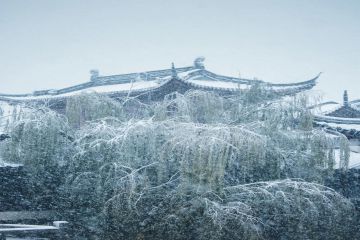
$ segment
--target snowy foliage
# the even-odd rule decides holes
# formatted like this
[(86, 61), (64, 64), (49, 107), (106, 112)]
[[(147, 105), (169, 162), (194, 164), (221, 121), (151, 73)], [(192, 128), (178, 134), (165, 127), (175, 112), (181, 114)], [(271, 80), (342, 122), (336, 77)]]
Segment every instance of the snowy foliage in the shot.
[[(191, 91), (184, 94), (173, 93), (165, 97), (164, 101), (145, 104), (135, 99), (128, 98), (117, 101), (95, 94), (75, 96), (67, 101), (66, 115), (60, 115), (50, 110), (42, 108), (19, 114), (8, 130), (12, 137), (2, 147), (2, 158), (25, 164), (40, 182), (44, 181), (44, 173), (50, 169), (63, 172), (63, 176), (51, 175), (59, 178), (59, 208), (65, 219), (70, 220), (77, 230), (78, 238), (120, 239), (194, 239), (246, 239), (278, 239), (282, 236), (293, 239), (324, 239), (326, 233), (335, 238), (344, 236), (351, 226), (353, 207), (349, 201), (334, 191), (321, 185), (326, 177), (331, 176), (334, 165), (334, 141), (323, 132), (312, 128), (312, 115), (307, 109), (307, 100), (305, 96), (299, 96), (289, 99), (275, 101), (262, 90), (261, 86), (255, 86), (248, 94), (225, 98), (209, 92)], [(341, 138), (341, 168), (347, 169), (349, 154), (347, 139)]]
[(65, 114), (68, 120), (71, 127), (78, 128), (87, 122), (107, 117), (114, 117), (122, 121), (125, 121), (134, 118), (140, 119), (151, 116), (149, 111), (151, 111), (147, 105), (142, 103), (135, 98), (130, 98), (115, 100), (102, 95), (95, 93), (87, 94), (83, 94), (77, 95), (67, 99), (66, 110)]

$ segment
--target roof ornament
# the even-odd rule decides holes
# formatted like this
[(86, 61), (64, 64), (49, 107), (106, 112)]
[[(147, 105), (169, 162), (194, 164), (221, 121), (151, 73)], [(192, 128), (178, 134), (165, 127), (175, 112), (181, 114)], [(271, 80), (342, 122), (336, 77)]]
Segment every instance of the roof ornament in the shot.
[(343, 104), (345, 107), (349, 106), (348, 99), (348, 95), (347, 90), (345, 90), (343, 96)]
[(142, 81), (142, 77), (140, 73), (138, 73), (135, 78), (134, 80), (135, 82), (139, 82)]
[(204, 63), (205, 59), (205, 57), (197, 57), (194, 61), (194, 67), (200, 69), (205, 69)]
[(171, 70), (172, 74), (172, 78), (178, 78), (177, 72), (175, 66), (173, 62), (172, 65), (172, 69)]
[(93, 69), (94, 70), (90, 70), (91, 77), (90, 78), (91, 81), (96, 81), (99, 76), (99, 70)]

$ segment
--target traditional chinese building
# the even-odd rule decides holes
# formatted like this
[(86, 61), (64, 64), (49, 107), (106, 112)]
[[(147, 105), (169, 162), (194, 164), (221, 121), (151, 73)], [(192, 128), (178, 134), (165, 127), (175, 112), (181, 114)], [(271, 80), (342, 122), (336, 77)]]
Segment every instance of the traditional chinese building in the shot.
[(174, 92), (184, 93), (189, 90), (194, 89), (206, 91), (213, 91), (223, 96), (227, 96), (247, 91), (255, 84), (259, 84), (270, 93), (276, 96), (282, 96), (293, 95), (300, 92), (311, 89), (316, 85), (316, 81), (320, 74), (312, 79), (300, 82), (282, 84), (276, 83), (272, 83), (256, 79), (249, 79), (226, 76), (217, 74), (206, 69), (204, 65), (204, 58), (196, 58), (192, 66), (176, 68), (172, 63), (172, 67), (168, 69), (142, 72), (107, 76), (103, 76), (96, 70), (91, 71), (90, 81), (81, 84), (60, 89), (56, 89), (36, 91), (30, 94), (0, 94), (0, 101), (5, 101), (10, 103), (25, 102), (41, 102), (45, 101), (54, 108), (63, 109), (66, 103), (66, 98), (85, 92), (94, 92), (107, 95), (114, 98), (121, 98), (127, 96), (135, 97), (145, 101), (155, 101), (162, 100), (165, 95)]
[(337, 131), (342, 133), (350, 139), (360, 139), (360, 109), (358, 108), (357, 101), (349, 102), (348, 93), (345, 89), (343, 96), (343, 103), (341, 104), (334, 102), (327, 102), (316, 106), (317, 110), (314, 115), (315, 122), (320, 125), (326, 126), (332, 128)]
[(360, 115), (359, 100), (349, 101), (348, 93), (345, 89), (343, 96), (343, 103), (341, 104), (334, 102), (329, 102), (323, 103), (314, 107), (314, 125), (323, 129), (329, 133), (335, 135), (338, 133), (345, 135), (349, 139), (351, 152), (350, 155), (350, 167), (360, 167)]

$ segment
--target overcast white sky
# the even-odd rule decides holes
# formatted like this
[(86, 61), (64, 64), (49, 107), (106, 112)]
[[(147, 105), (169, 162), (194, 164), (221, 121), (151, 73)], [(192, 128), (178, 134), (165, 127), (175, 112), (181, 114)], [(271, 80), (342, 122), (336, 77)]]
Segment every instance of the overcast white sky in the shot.
[(178, 67), (192, 64), (193, 59), (198, 56), (206, 56), (206, 68), (217, 73), (238, 76), (240, 72), (243, 77), (254, 77), (272, 82), (292, 82), (310, 79), (320, 72), (324, 72), (317, 88), (326, 94), (325, 99), (341, 100), (343, 89), (349, 89), (350, 99), (360, 98), (360, 0), (219, 0), (183, 0), (179, 1), (163, 0), (120, 0), (116, 1), (106, 0), (63, 0), (59, 1), (43, 0), (0, 0), (0, 93), (23, 93), (35, 90), (64, 87), (88, 81), (90, 69), (99, 69), (101, 74), (106, 75), (169, 68), (172, 61)]

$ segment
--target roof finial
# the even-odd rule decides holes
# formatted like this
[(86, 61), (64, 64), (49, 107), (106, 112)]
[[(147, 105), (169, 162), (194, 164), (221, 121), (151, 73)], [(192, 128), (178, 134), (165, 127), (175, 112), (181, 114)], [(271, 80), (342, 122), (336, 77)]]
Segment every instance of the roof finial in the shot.
[(172, 63), (172, 70), (171, 68), (172, 74), (172, 78), (177, 78), (178, 77), (176, 69), (174, 63)]
[(344, 106), (348, 106), (349, 105), (348, 100), (348, 95), (347, 90), (345, 90), (343, 96), (343, 104)]
[(205, 58), (203, 57), (199, 57), (195, 59), (194, 62), (194, 67), (199, 69), (203, 69), (205, 68), (204, 64)]
[(94, 70), (90, 70), (91, 77), (90, 78), (91, 81), (96, 81), (99, 76), (99, 70), (93, 69)]

